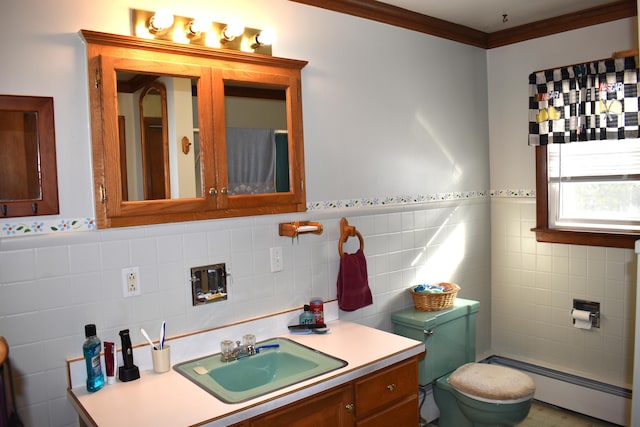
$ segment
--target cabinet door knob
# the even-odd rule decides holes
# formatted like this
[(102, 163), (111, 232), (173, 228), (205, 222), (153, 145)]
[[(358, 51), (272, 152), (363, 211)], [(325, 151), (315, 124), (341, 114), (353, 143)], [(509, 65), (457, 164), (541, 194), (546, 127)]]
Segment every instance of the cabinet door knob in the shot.
[(349, 413), (353, 413), (354, 409), (354, 405), (355, 404), (351, 403), (345, 406), (346, 411)]
[(209, 191), (208, 191), (211, 196), (216, 196), (217, 194), (217, 189), (215, 188), (210, 188)]
[(392, 383), (393, 384), (390, 384), (386, 386), (387, 390), (389, 390), (391, 392), (395, 391), (396, 387), (396, 385)]
[(228, 189), (225, 187), (224, 186), (221, 190), (221, 194), (226, 195), (228, 194)]

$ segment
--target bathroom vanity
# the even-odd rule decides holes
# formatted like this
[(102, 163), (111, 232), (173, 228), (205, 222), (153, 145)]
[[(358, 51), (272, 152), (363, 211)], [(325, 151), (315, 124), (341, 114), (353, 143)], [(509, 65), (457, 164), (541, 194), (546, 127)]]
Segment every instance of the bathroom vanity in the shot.
[(417, 362), (415, 358), (407, 360), (356, 379), (345, 384), (284, 407), (234, 425), (233, 427), (319, 426), (333, 426), (337, 427), (356, 426), (418, 425)]
[[(81, 361), (70, 360), (68, 398), (78, 413), (81, 426), (172, 425), (225, 426), (241, 427), (295, 425), (337, 426), (418, 425), (418, 362), (426, 350), (421, 342), (353, 323), (336, 320), (328, 323), (331, 332), (325, 334), (293, 335), (283, 332), (279, 335), (347, 362), (346, 366), (247, 401), (231, 404), (218, 399), (174, 370), (162, 374), (154, 373), (148, 360), (149, 348), (145, 345), (134, 349), (141, 376), (139, 380), (108, 385), (96, 393), (87, 393), (83, 382)], [(210, 331), (169, 340), (172, 350), (172, 365), (202, 356), (202, 348), (196, 348), (206, 341), (212, 349), (217, 349), (220, 336), (237, 336), (235, 331)], [(271, 332), (286, 330), (287, 319), (262, 319), (271, 326)], [(130, 408), (125, 414), (116, 408)]]

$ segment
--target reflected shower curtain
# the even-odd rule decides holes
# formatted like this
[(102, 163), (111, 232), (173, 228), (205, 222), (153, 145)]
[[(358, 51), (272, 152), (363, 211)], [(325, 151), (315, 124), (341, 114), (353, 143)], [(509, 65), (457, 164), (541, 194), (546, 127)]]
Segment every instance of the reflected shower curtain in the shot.
[(276, 152), (275, 133), (273, 129), (234, 128), (230, 127), (227, 130), (227, 155), (229, 190), (230, 194), (253, 194), (270, 193), (275, 191), (275, 170)]
[(286, 192), (290, 191), (289, 172), (288, 139), (288, 135), (286, 131), (276, 131), (275, 135), (276, 153), (276, 192)]

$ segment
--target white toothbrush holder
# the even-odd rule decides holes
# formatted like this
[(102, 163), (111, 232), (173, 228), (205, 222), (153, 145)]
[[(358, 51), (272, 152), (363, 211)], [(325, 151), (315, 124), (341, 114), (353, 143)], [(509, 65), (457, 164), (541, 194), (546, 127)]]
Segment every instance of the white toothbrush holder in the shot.
[(151, 352), (153, 365), (153, 368), (156, 373), (163, 373), (169, 371), (170, 367), (170, 346), (166, 346), (162, 349), (157, 349), (151, 348)]

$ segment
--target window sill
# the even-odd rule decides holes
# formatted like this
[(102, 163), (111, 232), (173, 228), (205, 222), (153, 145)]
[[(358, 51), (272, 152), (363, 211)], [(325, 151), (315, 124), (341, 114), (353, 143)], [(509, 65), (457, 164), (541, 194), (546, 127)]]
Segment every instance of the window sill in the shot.
[(554, 229), (537, 227), (530, 230), (536, 233), (536, 238), (537, 242), (557, 243), (594, 246), (598, 246), (620, 248), (633, 249), (636, 240), (640, 240), (640, 234), (634, 233), (617, 233), (589, 232), (570, 230)]

